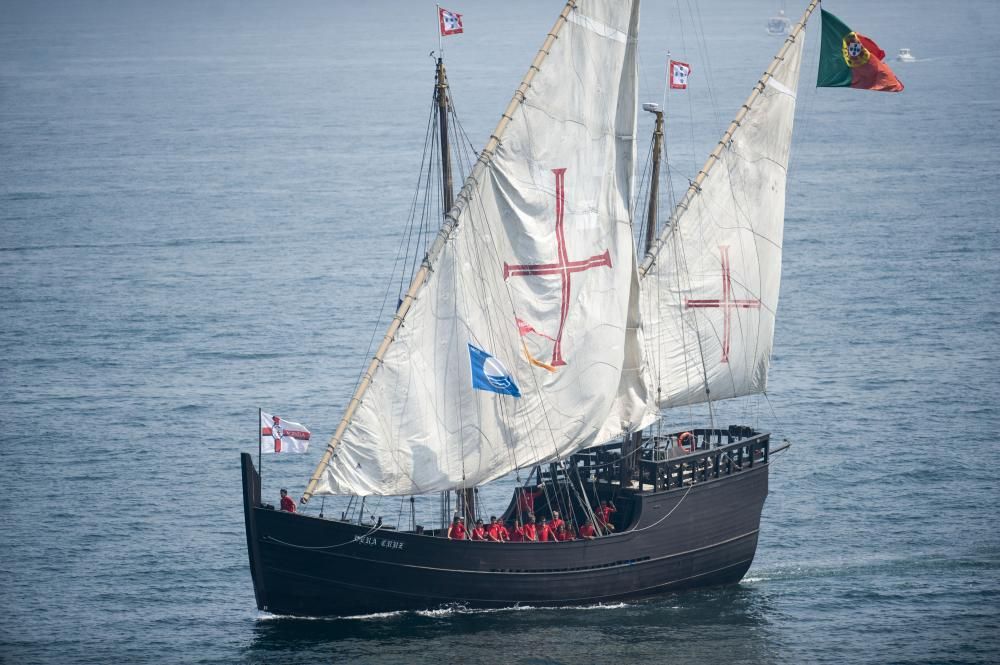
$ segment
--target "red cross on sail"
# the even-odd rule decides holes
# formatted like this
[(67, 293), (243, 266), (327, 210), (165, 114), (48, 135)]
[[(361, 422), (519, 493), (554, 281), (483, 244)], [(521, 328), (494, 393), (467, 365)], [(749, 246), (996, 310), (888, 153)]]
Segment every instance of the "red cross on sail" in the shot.
[(721, 308), (723, 312), (723, 328), (722, 363), (729, 363), (729, 357), (731, 330), (731, 310), (736, 309), (760, 309), (761, 303), (759, 299), (736, 299), (732, 297), (732, 284), (728, 250), (729, 246), (719, 246), (722, 266), (722, 299), (687, 299), (685, 305), (689, 308)]
[(552, 169), (556, 179), (556, 227), (557, 259), (556, 263), (536, 264), (520, 264), (512, 265), (504, 262), (504, 280), (517, 276), (534, 276), (557, 275), (561, 282), (561, 299), (559, 328), (554, 340), (551, 365), (554, 367), (566, 365), (562, 352), (562, 338), (570, 306), (572, 291), (572, 274), (603, 266), (612, 267), (610, 255), (608, 250), (585, 259), (570, 261), (566, 244), (564, 226), (565, 192), (565, 168)]

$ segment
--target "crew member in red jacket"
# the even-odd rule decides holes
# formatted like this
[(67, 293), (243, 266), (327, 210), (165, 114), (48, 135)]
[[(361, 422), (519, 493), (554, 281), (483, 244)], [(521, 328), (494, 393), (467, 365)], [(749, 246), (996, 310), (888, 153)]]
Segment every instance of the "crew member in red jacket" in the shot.
[(502, 523), (499, 522), (495, 516), (491, 516), (491, 521), (486, 533), (487, 540), (494, 542), (503, 542), (503, 535), (504, 531)]
[(511, 542), (522, 542), (526, 539), (524, 529), (520, 519), (515, 518), (512, 529), (509, 537)]
[(543, 494), (543, 485), (539, 483), (533, 491), (526, 488), (519, 488), (517, 502), (518, 515), (522, 520), (526, 520), (528, 515), (534, 512), (534, 503), (535, 499)]
[(558, 533), (559, 529), (565, 522), (561, 519), (559, 511), (552, 511), (552, 519), (549, 523), (550, 527), (554, 533)]
[(470, 540), (478, 541), (482, 541), (486, 539), (486, 530), (481, 519), (477, 519), (474, 527), (471, 531)]
[(544, 516), (540, 519), (540, 524), (538, 528), (538, 542), (549, 542), (555, 540), (555, 534)]
[(447, 535), (448, 539), (461, 540), (466, 540), (466, 529), (463, 518), (457, 515), (453, 519), (453, 521), (448, 530)]
[(530, 514), (527, 519), (529, 520), (525, 523), (523, 529), (524, 537), (524, 541), (529, 542), (534, 542), (538, 540), (537, 533), (537, 529), (534, 515)]
[(610, 523), (611, 515), (617, 511), (615, 507), (606, 501), (602, 501), (601, 506), (596, 512), (599, 526), (604, 530), (609, 532), (615, 530), (614, 525)]
[(293, 513), (296, 512), (296, 506), (293, 499), (289, 497), (286, 489), (280, 489), (280, 510)]
[(594, 539), (597, 535), (597, 533), (592, 522), (588, 519), (580, 529), (579, 533), (581, 538), (588, 539)]
[(511, 538), (510, 532), (507, 526), (502, 522), (498, 522), (499, 526), (501, 542), (510, 542)]
[(571, 541), (575, 539), (572, 532), (570, 527), (565, 523), (559, 525), (555, 535), (557, 541), (563, 542), (566, 541)]

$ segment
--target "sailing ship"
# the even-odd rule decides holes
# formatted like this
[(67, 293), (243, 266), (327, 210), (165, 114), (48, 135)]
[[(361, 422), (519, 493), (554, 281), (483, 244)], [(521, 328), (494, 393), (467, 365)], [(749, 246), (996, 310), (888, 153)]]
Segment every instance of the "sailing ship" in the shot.
[[(440, 496), (447, 506), (438, 528), (392, 526), (363, 512), (327, 516), (277, 511), (262, 501), (260, 476), (249, 454), (242, 454), (243, 500), (250, 567), (258, 609), (285, 615), (351, 615), (460, 605), (473, 608), (576, 605), (615, 602), (698, 586), (737, 583), (755, 556), (773, 446), (770, 434), (739, 424), (668, 432), (659, 419), (664, 410), (761, 393), (766, 388), (779, 286), (786, 175), (805, 25), (819, 0), (811, 2), (665, 224), (656, 231), (656, 177), (652, 178), (644, 255), (634, 246), (632, 205), (636, 156), (638, 0), (568, 0), (457, 195), (452, 197), (447, 128), (448, 90), (443, 63), (438, 58), (436, 89), (441, 127), (443, 224), (415, 274), (300, 499)], [(579, 525), (594, 520), (605, 501), (613, 517), (598, 537), (555, 542), (480, 542), (445, 538), (454, 494), (457, 515), (477, 516), (477, 488), (524, 471), (538, 517), (563, 516)], [(516, 487), (502, 521), (518, 516), (525, 490)], [(655, 155), (660, 157), (663, 115), (656, 106)]]

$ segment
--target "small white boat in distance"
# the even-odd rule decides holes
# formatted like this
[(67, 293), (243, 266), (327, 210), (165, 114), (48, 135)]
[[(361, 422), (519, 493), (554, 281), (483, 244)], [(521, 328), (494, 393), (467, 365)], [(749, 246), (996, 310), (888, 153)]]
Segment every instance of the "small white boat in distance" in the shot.
[(915, 62), (916, 58), (912, 54), (910, 48), (900, 48), (896, 58), (897, 61), (906, 62)]
[(767, 22), (767, 30), (769, 34), (776, 35), (784, 35), (788, 33), (792, 22), (785, 15), (784, 10), (780, 10), (777, 16), (770, 17)]

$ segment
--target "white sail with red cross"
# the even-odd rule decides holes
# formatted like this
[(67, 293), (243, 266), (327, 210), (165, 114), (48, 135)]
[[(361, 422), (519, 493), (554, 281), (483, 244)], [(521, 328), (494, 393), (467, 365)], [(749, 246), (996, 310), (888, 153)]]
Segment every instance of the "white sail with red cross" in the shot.
[(411, 306), (403, 304), (404, 319), (372, 372), (362, 398), (349, 414), (343, 433), (315, 477), (315, 494), (401, 495), (476, 486), (514, 470), (568, 454), (651, 422), (654, 417), (642, 373), (637, 270), (629, 213), (635, 153), (637, 0), (581, 0), (567, 10), (548, 51), (535, 62), (529, 92), (517, 99), (496, 149), (477, 164), (451, 212), (455, 222), (439, 252), (432, 251), (430, 273)]
[(641, 307), (646, 351), (658, 406), (664, 408), (760, 393), (766, 391), (780, 281), (786, 178), (804, 33), (800, 32), (741, 119), (731, 127), (732, 133), (702, 171), (707, 174), (693, 186), (675, 211), (666, 230), (643, 264)]

